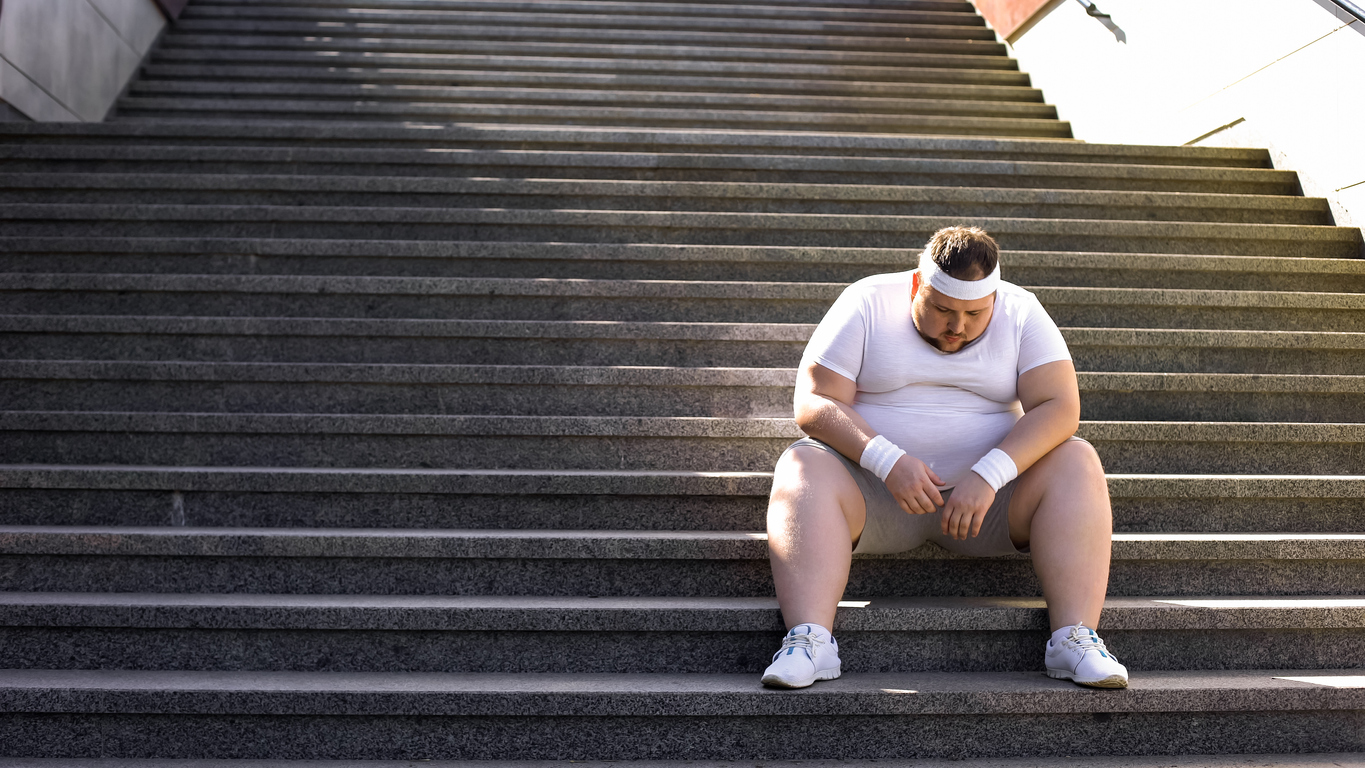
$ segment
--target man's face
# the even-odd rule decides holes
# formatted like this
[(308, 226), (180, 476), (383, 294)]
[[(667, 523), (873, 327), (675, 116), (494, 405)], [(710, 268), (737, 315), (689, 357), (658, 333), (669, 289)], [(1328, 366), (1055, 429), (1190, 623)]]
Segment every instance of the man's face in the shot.
[(917, 271), (912, 279), (912, 314), (914, 323), (920, 335), (929, 343), (941, 351), (950, 353), (958, 351), (984, 333), (992, 316), (995, 294), (981, 299), (968, 301), (956, 299), (943, 295), (927, 284), (923, 284)]

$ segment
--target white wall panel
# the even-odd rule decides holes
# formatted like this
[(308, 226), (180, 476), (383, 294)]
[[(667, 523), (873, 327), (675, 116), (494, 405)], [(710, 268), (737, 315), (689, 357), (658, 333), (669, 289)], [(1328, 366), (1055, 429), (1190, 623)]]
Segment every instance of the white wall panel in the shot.
[(0, 83), (0, 97), (35, 120), (54, 120), (52, 109), (29, 105), (42, 101), (23, 91), (35, 87), (58, 103), (62, 109), (85, 121), (101, 121), (134, 74), (137, 66), (166, 23), (151, 0), (6, 0), (0, 19), (0, 59), (22, 74), (29, 84), (10, 78)]
[(1365, 179), (1365, 152), (1358, 138), (1365, 123), (1365, 87), (1360, 86), (1360, 73), (1365, 72), (1365, 35), (1346, 24), (1353, 18), (1343, 12), (1334, 13), (1313, 0), (1096, 0), (1126, 36), (1126, 44), (1089, 15), (1076, 1), (1062, 3), (1014, 42), (1015, 56), (1063, 117), (1071, 121), (1077, 138), (1094, 142), (1180, 144), (1198, 139), (1200, 144), (1269, 146), (1278, 163), (1299, 172), (1307, 193), (1330, 198), (1340, 224), (1365, 223), (1364, 189), (1342, 189)]

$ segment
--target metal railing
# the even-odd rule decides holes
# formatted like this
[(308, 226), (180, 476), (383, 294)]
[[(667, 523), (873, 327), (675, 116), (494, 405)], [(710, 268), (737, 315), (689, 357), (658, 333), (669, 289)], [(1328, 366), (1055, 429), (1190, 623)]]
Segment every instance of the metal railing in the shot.
[(1332, 0), (1333, 3), (1353, 16), (1360, 22), (1365, 23), (1365, 5), (1353, 0)]

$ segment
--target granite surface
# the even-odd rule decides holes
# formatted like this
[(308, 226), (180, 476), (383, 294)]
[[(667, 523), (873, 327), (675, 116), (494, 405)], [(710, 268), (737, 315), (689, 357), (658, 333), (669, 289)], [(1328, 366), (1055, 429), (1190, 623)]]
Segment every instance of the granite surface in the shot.
[[(97, 489), (0, 489), (0, 518), (13, 525), (163, 525), (327, 528), (332, 527), (525, 529), (530, 528), (628, 530), (755, 530), (763, 528), (766, 512), (768, 478), (761, 478), (762, 489), (749, 495), (659, 494), (644, 489), (639, 494), (548, 492), (525, 495), (510, 486), (506, 492), (464, 493), (456, 489), (413, 492), (399, 490), (391, 492), (161, 491)], [(1313, 525), (1330, 530), (1345, 518), (1334, 510), (1320, 510), (1313, 516), (1294, 508), (1300, 528)]]
[(13, 174), (0, 181), (0, 200), (17, 203), (82, 204), (109, 202), (112, 189), (120, 202), (162, 203), (170, 192), (180, 204), (432, 207), (545, 209), (562, 207), (568, 197), (577, 209), (699, 211), (811, 214), (856, 214), (1014, 218), (1088, 219), (1327, 225), (1332, 224), (1326, 200), (1282, 195), (1260, 196), (1090, 190), (1055, 190), (849, 184), (791, 184), (739, 182), (672, 182), (616, 180), (441, 178), (401, 176), (191, 174)]
[[(756, 245), (612, 244), (392, 240), (342, 241), (327, 239), (0, 237), (0, 267), (8, 272), (365, 275), (449, 277), (536, 277), (557, 279), (718, 280), (851, 283), (871, 273), (900, 270), (916, 257), (911, 249)], [(1365, 261), (1300, 257), (1242, 257), (1106, 252), (1013, 251), (1002, 254), (1006, 277), (1017, 284), (1058, 286), (1365, 293)], [(1248, 212), (1246, 216), (1308, 215)]]
[[(193, 491), (305, 492), (411, 494), (523, 494), (720, 495), (767, 496), (771, 485), (772, 471), (739, 472), (423, 469), (235, 467), (0, 465), (0, 488), (143, 489)], [(1349, 478), (1320, 478), (1318, 482), (1288, 478), (1262, 480), (1263, 494), (1330, 493), (1331, 488), (1354, 497), (1365, 494), (1365, 488), (1356, 489), (1364, 480)], [(1176, 478), (1153, 477), (1150, 481), (1164, 496), (1175, 492), (1185, 483), (1198, 484), (1204, 477)], [(1246, 480), (1255, 488), (1254, 480), (1229, 478), (1221, 482), (1204, 483), (1202, 493), (1217, 493), (1223, 486)], [(1145, 477), (1123, 478), (1138, 493), (1143, 493)]]
[[(303, 529), (148, 527), (0, 526), (0, 553), (48, 555), (255, 557), (439, 558), (685, 560), (768, 560), (766, 533), (745, 531), (597, 531), (495, 530)], [(1113, 559), (1123, 560), (1365, 560), (1365, 533), (1114, 533)], [(857, 555), (857, 560), (979, 559), (956, 555), (931, 543), (917, 549), (893, 555)], [(1001, 560), (1023, 559), (1008, 555)]]
[[(0, 739), (25, 746), (27, 751), (49, 757), (98, 755), (296, 759), (428, 759), (684, 760), (873, 759), (1051, 756), (1058, 759), (1104, 754), (1188, 754), (1264, 752), (1361, 751), (1359, 712), (1290, 711), (1273, 713), (1238, 712), (1176, 713), (1100, 713), (1016, 715), (825, 716), (795, 725), (788, 717), (702, 717), (668, 718), (644, 716), (488, 717), (453, 720), (444, 716), (386, 716), (326, 715), (282, 717), (267, 715), (51, 714), (9, 715), (0, 721)], [(963, 733), (998, 733), (995, 739), (965, 739)]]
[[(423, 596), (67, 593), (0, 592), (0, 625), (15, 627), (129, 627), (144, 628), (416, 630), (566, 632), (680, 632), (705, 626), (707, 632), (766, 632), (779, 636), (783, 630), (774, 598), (665, 598), (498, 596)], [(1365, 598), (1217, 598), (1165, 599), (1110, 597), (1104, 602), (1104, 630), (1360, 629), (1365, 623)], [(1042, 598), (891, 598), (846, 599), (833, 629), (842, 633), (1047, 630), (1046, 606)]]
[[(1196, 146), (1164, 146), (1069, 143), (1011, 138), (942, 137), (804, 133), (727, 132), (692, 128), (612, 128), (568, 126), (439, 125), (407, 125), (336, 122), (307, 126), (249, 122), (187, 121), (174, 123), (128, 122), (92, 128), (80, 125), (6, 124), (0, 127), (0, 135), (29, 137), (46, 136), (74, 139), (85, 136), (164, 140), (214, 138), (246, 140), (291, 140), (308, 144), (344, 141), (348, 143), (369, 141), (384, 147), (411, 141), (432, 147), (451, 142), (466, 146), (489, 142), (525, 144), (569, 143), (579, 147), (595, 144), (694, 148), (698, 146), (761, 147), (768, 150), (850, 148), (860, 151), (910, 152), (918, 156), (943, 152), (967, 152), (970, 157), (987, 157), (996, 153), (1010, 153), (1015, 160), (1031, 155), (1089, 158), (1107, 164), (1137, 161), (1142, 164), (1172, 163), (1182, 166), (1238, 165), (1256, 168), (1269, 168), (1269, 159), (1263, 149)], [(763, 64), (697, 61), (688, 65), (764, 71)], [(1023, 83), (1017, 72), (1003, 71), (994, 74), (1003, 82)], [(610, 65), (630, 66), (628, 58)]]
[[(683, 471), (425, 469), (148, 466), (144, 465), (108, 466), (0, 464), (0, 488), (146, 490), (275, 492), (509, 494), (626, 494), (768, 496), (772, 471), (733, 472)], [(1140, 500), (1175, 499), (1365, 499), (1365, 475), (1229, 475), (1207, 474), (1107, 474), (1110, 498)]]
[[(917, 241), (961, 219), (947, 216), (693, 212), (358, 207), (344, 206), (39, 204), (13, 203), (0, 210), (0, 218), (14, 234), (28, 236), (84, 235), (91, 236), (225, 236), (342, 237), (433, 240), (476, 239), (523, 241), (526, 237), (607, 243), (782, 244), (821, 246), (902, 247), (907, 239)], [(1132, 252), (1280, 256), (1288, 246), (1311, 258), (1353, 258), (1360, 254), (1360, 233), (1353, 229), (1311, 225), (1121, 221), (980, 217), (977, 223), (1022, 250), (1123, 250)]]
[[(782, 631), (733, 631), (692, 628), (667, 632), (632, 630), (582, 632), (506, 630), (151, 628), (107, 627), (0, 627), (0, 666), (9, 669), (86, 669), (239, 671), (555, 673), (743, 673), (758, 676), (769, 661)], [(1365, 633), (1352, 629), (1117, 630), (1101, 628), (1108, 646), (1133, 673), (1177, 669), (1261, 669), (1278, 664), (1304, 669), (1360, 668), (1365, 653)], [(1004, 672), (1040, 670), (1047, 630), (889, 632), (844, 630), (838, 632), (843, 672)]]
[[(1362, 758), (1358, 753), (1320, 753), (1316, 754), (1258, 754), (1139, 756), (1088, 756), (1085, 762), (1098, 768), (1339, 768)], [(132, 760), (113, 758), (65, 758), (60, 765), (75, 768), (474, 768), (468, 762), (432, 761), (319, 761), (237, 760), (233, 761), (154, 759)], [(1043, 768), (1055, 764), (1056, 757), (1038, 758), (1019, 758), (952, 760), (875, 760), (876, 765), (888, 768)], [(872, 761), (856, 760), (823, 761), (801, 760), (784, 762), (762, 761), (776, 768), (868, 768)], [(45, 758), (0, 758), (0, 768), (57, 768), (57, 760)], [(546, 768), (563, 764), (532, 761), (479, 761), (477, 768)], [(741, 761), (688, 761), (691, 768), (760, 768), (755, 763)], [(675, 761), (634, 761), (624, 768), (679, 768)], [(584, 768), (607, 768), (614, 764), (586, 761), (573, 761)]]
[[(0, 581), (9, 591), (327, 594), (760, 597), (773, 595), (770, 565), (765, 559), (731, 560), (700, 559), (504, 558), (149, 555), (61, 555), (8, 555), (0, 561)], [(1365, 560), (1114, 560), (1110, 570), (1108, 593), (1115, 595), (1184, 598), (1270, 596), (1357, 596), (1365, 593)], [(942, 556), (904, 559), (855, 559), (847, 586), (848, 595), (949, 596), (1037, 596), (1041, 590), (1027, 559), (961, 559)]]
[[(1252, 670), (1152, 671), (1132, 679), (1127, 690), (1093, 690), (1036, 673), (913, 673), (848, 676), (797, 692), (766, 688), (750, 675), (563, 675), (429, 674), (71, 670), (11, 670), (0, 684), (0, 700), (8, 712), (83, 712), (144, 711), (212, 713), (328, 714), (340, 710), (352, 715), (625, 716), (654, 713), (676, 716), (733, 716), (1088, 713), (1093, 712), (1163, 712), (1348, 711), (1361, 709), (1365, 694), (1355, 670)], [(1342, 686), (1296, 681), (1293, 676), (1342, 681)]]
[[(300, 716), (282, 718), (265, 715), (202, 716), (186, 715), (10, 715), (0, 725), (0, 737), (46, 756), (100, 755), (298, 759), (409, 759), (414, 757), (457, 759), (740, 759), (955, 758), (993, 756), (1083, 756), (1093, 754), (1121, 754), (1359, 750), (1360, 717), (1355, 712), (1284, 712), (1280, 713), (1205, 713), (1191, 729), (1189, 716), (1158, 713), (991, 716), (831, 716), (795, 729), (787, 718), (527, 717), (497, 717), (457, 720), (439, 716)], [(963, 732), (997, 732), (1002, 738), (963, 741)]]

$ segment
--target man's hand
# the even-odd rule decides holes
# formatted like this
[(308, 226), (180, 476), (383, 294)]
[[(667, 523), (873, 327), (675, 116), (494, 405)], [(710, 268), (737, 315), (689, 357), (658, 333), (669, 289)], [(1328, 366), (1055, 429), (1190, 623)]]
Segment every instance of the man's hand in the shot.
[(906, 512), (912, 514), (928, 514), (933, 512), (936, 505), (943, 505), (943, 499), (936, 485), (942, 485), (942, 480), (922, 461), (907, 454), (899, 459), (888, 474), (885, 482), (892, 495)]
[(985, 516), (995, 497), (996, 493), (985, 480), (974, 472), (969, 472), (959, 484), (954, 488), (942, 513), (941, 531), (955, 540), (964, 540), (978, 535)]

